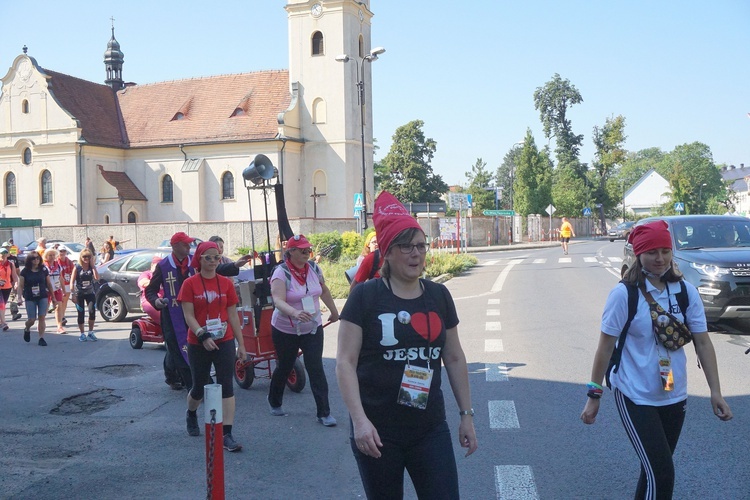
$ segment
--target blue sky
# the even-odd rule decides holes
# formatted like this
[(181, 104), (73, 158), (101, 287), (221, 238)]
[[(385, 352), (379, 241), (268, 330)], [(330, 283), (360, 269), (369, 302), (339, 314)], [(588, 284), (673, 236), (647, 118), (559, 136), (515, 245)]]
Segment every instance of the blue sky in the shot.
[[(659, 147), (666, 152), (680, 144), (700, 141), (710, 145), (716, 163), (750, 164), (750, 66), (747, 31), (750, 20), (750, 3), (745, 0), (690, 1), (524, 1), (370, 0), (374, 16), (372, 44), (388, 50), (372, 65), (374, 134), (380, 148), (376, 160), (386, 155), (396, 128), (418, 118), (425, 122), (424, 134), (438, 142), (432, 168), (450, 184), (466, 183), (465, 174), (480, 157), (493, 173), (507, 151), (531, 129), (538, 145), (547, 144), (533, 102), (533, 91), (558, 73), (577, 87), (585, 100), (569, 112), (574, 131), (585, 136), (581, 160), (590, 163), (594, 153), (591, 138), (592, 128), (621, 113), (626, 118), (627, 150)], [(127, 1), (37, 0), (32, 4), (4, 0), (3, 5), (4, 28), (0, 31), (0, 74), (4, 75), (25, 43), (40, 66), (100, 83), (105, 78), (102, 56), (110, 34), (110, 17), (114, 15), (116, 36), (125, 54), (124, 79), (141, 83), (288, 67), (287, 19), (283, 0), (225, 0), (209, 3), (190, 0)]]

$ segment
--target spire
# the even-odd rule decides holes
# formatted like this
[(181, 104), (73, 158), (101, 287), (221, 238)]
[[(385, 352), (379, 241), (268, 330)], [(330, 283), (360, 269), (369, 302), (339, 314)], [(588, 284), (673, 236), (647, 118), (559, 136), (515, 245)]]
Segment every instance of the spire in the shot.
[(115, 91), (122, 89), (124, 85), (122, 78), (122, 67), (124, 60), (124, 55), (120, 48), (119, 42), (115, 39), (114, 30), (114, 18), (110, 18), (112, 22), (112, 28), (111, 26), (112, 35), (107, 45), (107, 49), (104, 54), (104, 60), (107, 77), (104, 83), (111, 87)]

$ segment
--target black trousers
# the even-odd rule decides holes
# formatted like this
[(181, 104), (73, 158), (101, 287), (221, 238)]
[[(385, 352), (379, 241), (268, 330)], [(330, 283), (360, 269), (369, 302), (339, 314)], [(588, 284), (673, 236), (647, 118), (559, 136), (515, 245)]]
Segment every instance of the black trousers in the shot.
[(166, 351), (163, 363), (166, 384), (181, 383), (189, 390), (192, 388), (192, 377), (190, 367), (181, 354), (178, 342), (170, 319), (169, 314), (166, 310), (162, 310), (161, 319), (162, 332), (165, 341)]
[(293, 368), (300, 348), (304, 356), (304, 361), (310, 384), (317, 408), (317, 417), (324, 417), (330, 414), (328, 394), (328, 386), (322, 362), (322, 357), (324, 338), (322, 325), (318, 327), (315, 333), (300, 335), (284, 333), (272, 327), (272, 338), (277, 356), (277, 364), (272, 376), (268, 399), (271, 407), (281, 407), (283, 400), (283, 395), (287, 379)]

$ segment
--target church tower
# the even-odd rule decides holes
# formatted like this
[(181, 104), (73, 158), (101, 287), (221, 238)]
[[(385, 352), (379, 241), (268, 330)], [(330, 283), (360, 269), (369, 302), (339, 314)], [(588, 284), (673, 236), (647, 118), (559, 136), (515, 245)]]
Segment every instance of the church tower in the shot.
[[(287, 7), (289, 28), (289, 79), (293, 89), (297, 82), (300, 104), (300, 133), (304, 143), (300, 167), (300, 179), (305, 197), (309, 201), (306, 212), (313, 216), (312, 203), (319, 217), (352, 217), (355, 210), (355, 198), (366, 184), (368, 212), (372, 212), (373, 182), (373, 154), (371, 92), (371, 62), (378, 58), (371, 56), (371, 20), (370, 1), (342, 0), (288, 0)], [(363, 102), (360, 106), (360, 81), (363, 86)]]
[(110, 40), (107, 45), (107, 49), (104, 54), (104, 62), (105, 64), (107, 77), (105, 81), (105, 84), (111, 87), (114, 91), (118, 91), (124, 87), (124, 83), (122, 79), (122, 67), (124, 60), (124, 55), (121, 51), (119, 42), (115, 39), (114, 30), (114, 26), (111, 27), (112, 35)]

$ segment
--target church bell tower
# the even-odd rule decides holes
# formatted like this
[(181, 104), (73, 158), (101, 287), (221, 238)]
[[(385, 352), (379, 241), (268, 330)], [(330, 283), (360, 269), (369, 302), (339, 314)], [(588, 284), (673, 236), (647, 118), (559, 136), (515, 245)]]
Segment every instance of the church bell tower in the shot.
[(113, 24), (111, 29), (112, 33), (111, 38), (107, 45), (107, 49), (104, 54), (104, 62), (105, 64), (107, 77), (105, 81), (105, 84), (111, 87), (114, 91), (118, 91), (124, 87), (124, 83), (122, 79), (122, 66), (124, 62), (124, 55), (120, 48), (119, 42), (115, 38)]

